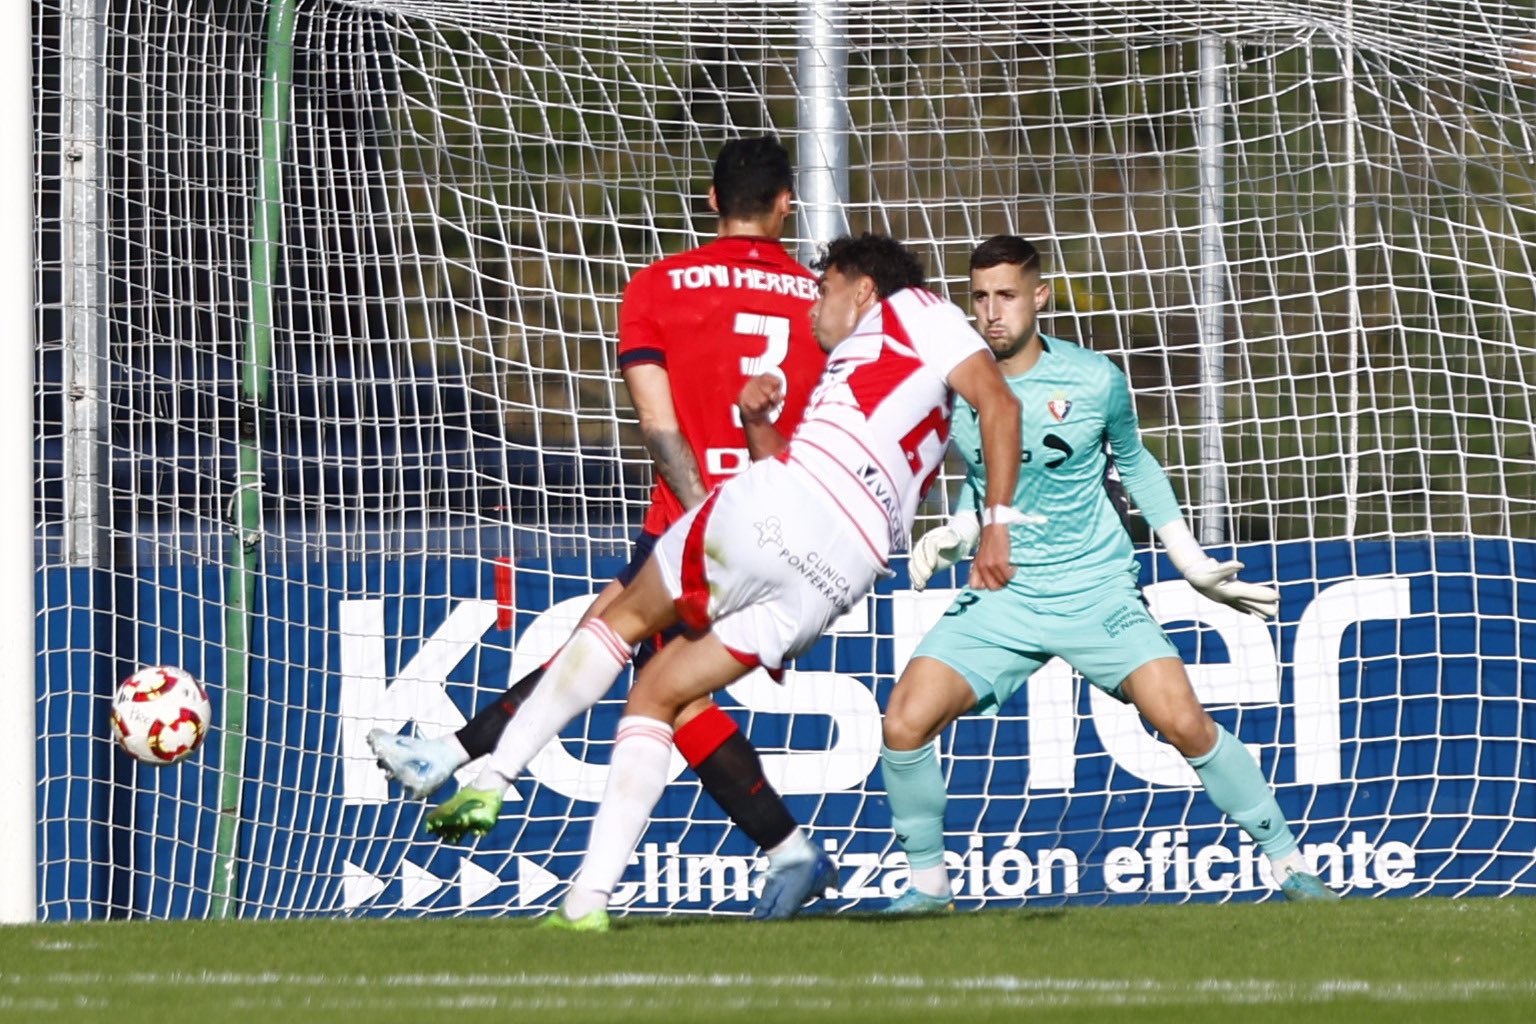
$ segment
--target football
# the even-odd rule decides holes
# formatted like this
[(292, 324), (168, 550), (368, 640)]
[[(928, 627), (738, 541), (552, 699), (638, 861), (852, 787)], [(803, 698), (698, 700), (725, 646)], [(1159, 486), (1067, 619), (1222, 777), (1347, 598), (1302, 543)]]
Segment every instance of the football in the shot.
[(111, 724), (118, 743), (129, 755), (142, 762), (157, 765), (171, 764), (185, 759), (199, 747), (208, 730), (212, 709), (206, 692), (197, 679), (188, 672), (174, 666), (152, 666), (139, 669), (121, 683), (114, 696), (111, 708)]

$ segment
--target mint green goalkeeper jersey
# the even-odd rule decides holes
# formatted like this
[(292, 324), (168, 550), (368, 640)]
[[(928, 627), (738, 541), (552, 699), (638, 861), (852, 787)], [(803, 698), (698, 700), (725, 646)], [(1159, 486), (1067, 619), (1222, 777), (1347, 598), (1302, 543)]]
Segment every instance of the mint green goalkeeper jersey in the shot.
[[(1045, 523), (1012, 526), (1012, 563), (1020, 569), (1010, 587), (1036, 598), (1065, 598), (1138, 576), (1138, 567), (1116, 497), (1121, 483), (1154, 530), (1181, 517), (1181, 510), (1162, 467), (1142, 443), (1126, 377), (1109, 358), (1067, 341), (1042, 335), (1045, 350), (1030, 371), (1005, 379), (1021, 406), (1021, 466), (1013, 504), (1020, 511), (1048, 517)], [(978, 416), (974, 408), (957, 398), (952, 429), (952, 439), (968, 470), (955, 507), (980, 512), (986, 489)]]

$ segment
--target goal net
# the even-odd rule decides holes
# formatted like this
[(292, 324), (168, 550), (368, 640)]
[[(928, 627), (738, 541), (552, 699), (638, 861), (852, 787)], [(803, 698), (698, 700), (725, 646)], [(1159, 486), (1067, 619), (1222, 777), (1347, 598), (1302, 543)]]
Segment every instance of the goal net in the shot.
[[(618, 296), (635, 269), (712, 236), (705, 196), (713, 154), (726, 139), (772, 131), (812, 170), (832, 147), (807, 120), (806, 67), (831, 68), (847, 159), (837, 217), (908, 241), (949, 296), (965, 304), (967, 253), (988, 235), (1016, 231), (1038, 242), (1055, 295), (1044, 329), (1108, 354), (1128, 372), (1145, 435), (1202, 536), (1282, 591), (1278, 624), (1242, 618), (1198, 599), (1138, 533), (1147, 596), (1216, 718), (1252, 749), (1327, 881), (1349, 895), (1532, 893), (1536, 842), (1536, 453), (1536, 179), (1536, 17), (1520, 3), (933, 2), (886, 3), (402, 0), (211, 5), (182, 0), (36, 2), (39, 916), (49, 917), (523, 912), (550, 907), (575, 869), (603, 783), (623, 686), (568, 728), (517, 783), (497, 830), (474, 846), (442, 846), (420, 832), (426, 806), (386, 784), (362, 740), (370, 728), (445, 732), (555, 650), (591, 595), (624, 563), (651, 477), (614, 359)], [(1184, 762), (1128, 712), (1053, 662), (997, 717), (965, 718), (939, 739), (950, 794), (946, 841), (962, 906), (1253, 899), (1272, 892), (1253, 846), (1209, 805)], [(800, 820), (841, 862), (836, 908), (867, 908), (905, 883), (877, 766), (880, 709), (918, 637), (953, 597), (953, 577), (918, 595), (899, 570), (777, 684), (753, 676), (724, 696)], [(743, 912), (763, 865), (679, 764), (617, 900), (632, 912)], [(138, 766), (113, 747), (105, 707), (117, 679), (155, 663), (183, 665), (210, 687), (216, 726), (194, 758), (171, 768)], [(917, 532), (943, 520), (956, 480), (946, 474), (923, 510)], [(803, 213), (791, 248), (816, 244)]]

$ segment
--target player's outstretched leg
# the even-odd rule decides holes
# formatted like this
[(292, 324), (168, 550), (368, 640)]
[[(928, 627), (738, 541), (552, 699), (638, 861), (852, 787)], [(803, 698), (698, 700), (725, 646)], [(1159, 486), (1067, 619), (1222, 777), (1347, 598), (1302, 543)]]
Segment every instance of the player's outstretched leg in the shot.
[(1269, 859), (1274, 878), (1288, 900), (1337, 900), (1337, 896), (1321, 882), (1306, 859), (1257, 762), (1242, 743), (1212, 719), (1196, 697), (1183, 664), (1177, 656), (1151, 658), (1129, 674), (1120, 685), (1122, 699), (1128, 699), (1157, 731), (1183, 754), (1200, 779), (1210, 800), (1253, 839)]
[(484, 835), (494, 826), (505, 791), (533, 758), (576, 715), (592, 706), (606, 693), (630, 659), (630, 648), (603, 619), (593, 619), (578, 629), (545, 671), (549, 680), (530, 696), (504, 733), (475, 782), (429, 814), (424, 828), (431, 834), (452, 841), (468, 833)]
[(1212, 802), (1248, 833), (1268, 856), (1273, 875), (1287, 901), (1334, 902), (1340, 897), (1322, 882), (1305, 858), (1293, 833), (1256, 761), (1243, 745), (1220, 725), (1216, 725), (1216, 743), (1208, 753), (1188, 760), (1200, 778)]
[(459, 842), (467, 835), (482, 837), (489, 833), (496, 824), (503, 801), (503, 792), (492, 789), (480, 790), (462, 787), (456, 794), (429, 814), (424, 827), (427, 832), (446, 842)]
[(470, 759), (454, 735), (431, 738), (403, 735), (375, 728), (368, 733), (367, 742), (379, 765), (388, 777), (399, 783), (410, 797), (424, 799), (440, 788), (455, 771)]
[(412, 798), (425, 799), (442, 786), (453, 773), (466, 764), (493, 751), (516, 710), (531, 695), (546, 669), (541, 666), (526, 675), (506, 691), (484, 706), (456, 733), (434, 738), (408, 736), (377, 729), (370, 731), (367, 741), (379, 764), (388, 777), (398, 782)]

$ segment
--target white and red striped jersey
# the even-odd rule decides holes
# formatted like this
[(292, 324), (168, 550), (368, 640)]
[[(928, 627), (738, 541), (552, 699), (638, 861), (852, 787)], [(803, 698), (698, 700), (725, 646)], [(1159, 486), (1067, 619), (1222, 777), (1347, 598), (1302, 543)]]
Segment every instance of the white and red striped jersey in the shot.
[(807, 473), (864, 537), (874, 558), (883, 566), (891, 554), (908, 549), (916, 509), (937, 474), (948, 442), (952, 396), (947, 377), (961, 361), (987, 348), (956, 305), (924, 289), (906, 289), (877, 304), (831, 353), (799, 427), (790, 440), (785, 460)]

